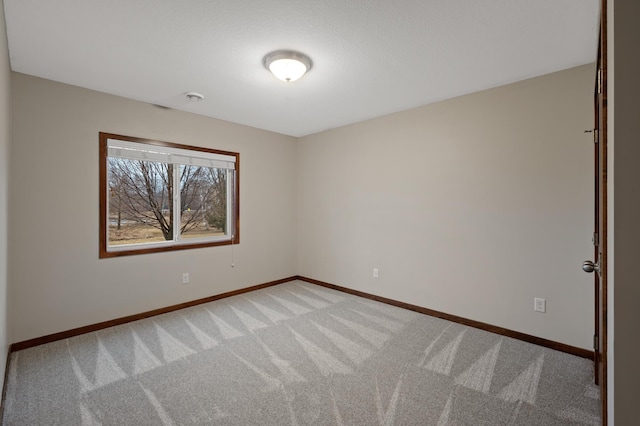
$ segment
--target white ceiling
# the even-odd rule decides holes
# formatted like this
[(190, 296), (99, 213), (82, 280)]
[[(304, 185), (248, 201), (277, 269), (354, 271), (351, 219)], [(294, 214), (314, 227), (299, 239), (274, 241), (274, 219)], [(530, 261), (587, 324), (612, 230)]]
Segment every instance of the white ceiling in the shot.
[[(195, 0), (4, 0), (11, 66), (15, 71), (293, 136), (301, 136), (595, 61), (597, 48), (599, 0)], [(311, 72), (295, 83), (277, 81), (262, 65), (263, 55), (278, 49), (294, 49), (308, 54), (314, 62)], [(188, 102), (184, 93), (191, 91), (202, 93), (207, 99), (198, 103)]]

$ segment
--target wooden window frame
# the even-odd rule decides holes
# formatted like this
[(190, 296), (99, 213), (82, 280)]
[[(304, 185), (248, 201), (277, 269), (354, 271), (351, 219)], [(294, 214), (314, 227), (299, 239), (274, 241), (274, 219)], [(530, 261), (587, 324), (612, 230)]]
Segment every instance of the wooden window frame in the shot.
[[(154, 253), (237, 244), (240, 244), (240, 211), (239, 207), (240, 167), (240, 153), (174, 143), (115, 134), (103, 132), (99, 132), (99, 258), (107, 258)], [(181, 242), (168, 242), (160, 246), (147, 247), (143, 243), (129, 249), (123, 248), (116, 250), (109, 250), (108, 243), (108, 203), (107, 190), (108, 182), (107, 173), (108, 139), (113, 139), (152, 145), (159, 147), (170, 148), (231, 156), (235, 157), (235, 168), (233, 193), (232, 197), (233, 203), (231, 210), (233, 217), (230, 231), (227, 238), (221, 240), (189, 243)]]

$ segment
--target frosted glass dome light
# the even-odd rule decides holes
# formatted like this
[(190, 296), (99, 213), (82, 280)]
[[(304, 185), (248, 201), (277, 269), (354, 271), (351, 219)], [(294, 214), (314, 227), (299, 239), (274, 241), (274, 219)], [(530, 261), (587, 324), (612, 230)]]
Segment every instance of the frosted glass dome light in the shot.
[(301, 53), (292, 51), (277, 51), (267, 54), (264, 58), (263, 62), (266, 68), (270, 70), (276, 78), (286, 82), (292, 82), (297, 80), (300, 78), (311, 69), (312, 63), (309, 57)]

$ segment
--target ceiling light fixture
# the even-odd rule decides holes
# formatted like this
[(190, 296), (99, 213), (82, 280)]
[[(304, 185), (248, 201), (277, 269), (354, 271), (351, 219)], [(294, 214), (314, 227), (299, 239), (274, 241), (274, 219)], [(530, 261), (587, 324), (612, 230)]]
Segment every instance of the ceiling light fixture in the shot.
[(297, 80), (312, 68), (312, 62), (309, 57), (299, 52), (284, 50), (280, 50), (268, 54), (264, 57), (263, 62), (264, 66), (271, 71), (276, 78), (286, 82), (292, 82)]
[(194, 102), (199, 102), (203, 100), (204, 100), (204, 95), (194, 92), (188, 92), (187, 94), (186, 92), (186, 97), (189, 101)]

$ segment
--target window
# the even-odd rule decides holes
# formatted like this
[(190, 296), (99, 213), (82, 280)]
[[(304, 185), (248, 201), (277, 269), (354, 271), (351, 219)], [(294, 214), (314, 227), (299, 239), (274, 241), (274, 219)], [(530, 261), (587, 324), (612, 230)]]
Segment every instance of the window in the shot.
[(238, 199), (239, 177), (239, 154), (236, 153), (116, 135), (100, 132), (100, 258), (221, 245), (235, 244), (239, 242), (239, 212)]

